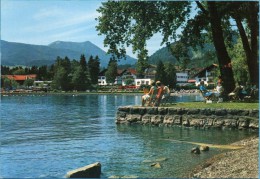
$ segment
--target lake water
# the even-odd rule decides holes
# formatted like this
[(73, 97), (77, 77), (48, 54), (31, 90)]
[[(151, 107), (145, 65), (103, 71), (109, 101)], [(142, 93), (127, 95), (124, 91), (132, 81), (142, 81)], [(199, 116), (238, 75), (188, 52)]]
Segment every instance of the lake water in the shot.
[[(195, 165), (212, 156), (223, 151), (213, 148), (208, 152), (197, 155), (191, 154), (190, 151), (195, 145), (182, 142), (170, 141), (165, 139), (183, 140), (188, 141), (218, 144), (227, 144), (252, 135), (249, 131), (227, 130), (206, 130), (189, 128), (173, 127), (159, 127), (115, 125), (115, 115), (118, 106), (129, 105), (140, 105), (141, 95), (54, 95), (32, 96), (27, 95), (21, 96), (1, 96), (1, 127), (0, 178), (23, 178), (27, 177), (31, 178), (52, 177), (63, 178), (68, 171), (99, 161), (102, 166), (102, 177), (109, 177), (113, 175), (120, 176), (133, 176), (155, 178), (163, 177), (168, 178), (180, 177), (191, 170)], [(191, 95), (174, 97), (175, 102), (200, 100), (201, 96)], [(154, 168), (150, 165), (158, 161), (161, 165), (161, 168)]]

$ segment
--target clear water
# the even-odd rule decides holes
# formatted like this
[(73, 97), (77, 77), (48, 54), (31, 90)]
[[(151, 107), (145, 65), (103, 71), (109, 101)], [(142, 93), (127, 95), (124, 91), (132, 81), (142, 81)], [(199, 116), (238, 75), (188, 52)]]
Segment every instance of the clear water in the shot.
[[(61, 95), (29, 96), (25, 95), (23, 96), (1, 96), (1, 125), (0, 178), (23, 178), (27, 177), (31, 178), (52, 177), (63, 178), (68, 171), (99, 161), (102, 166), (102, 177), (109, 177), (113, 175), (120, 176), (135, 176), (149, 178), (157, 178), (161, 177), (168, 178), (179, 177), (190, 171), (192, 167), (215, 154), (222, 152), (220, 149), (210, 149), (210, 151), (199, 155), (194, 155), (189, 152), (194, 145), (182, 142), (170, 141), (168, 139), (191, 141), (198, 142), (220, 144), (225, 144), (239, 140), (254, 134), (247, 131), (229, 130), (196, 130), (191, 128), (171, 127), (160, 127), (115, 125), (115, 115), (118, 106), (129, 105), (140, 105), (141, 95)], [(198, 100), (199, 96), (192, 95), (174, 97), (175, 102), (184, 101), (191, 101)], [(159, 162), (162, 168), (154, 168), (150, 165), (163, 158), (168, 159)]]

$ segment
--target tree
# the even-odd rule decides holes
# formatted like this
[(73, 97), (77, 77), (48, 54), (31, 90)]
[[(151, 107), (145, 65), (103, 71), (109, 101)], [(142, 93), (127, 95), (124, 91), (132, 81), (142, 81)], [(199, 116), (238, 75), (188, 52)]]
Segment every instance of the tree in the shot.
[(74, 90), (84, 91), (84, 90), (88, 89), (89, 85), (86, 75), (86, 73), (85, 73), (83, 68), (81, 67), (83, 66), (78, 66), (74, 72), (72, 78), (72, 82)]
[(87, 64), (86, 59), (83, 53), (80, 57), (80, 65), (82, 68), (82, 70), (86, 72), (87, 70)]
[(23, 84), (25, 86), (28, 88), (34, 84), (34, 80), (32, 79), (26, 79)]
[(70, 61), (68, 57), (66, 57), (63, 59), (59, 57), (58, 56), (54, 65), (54, 72), (53, 81), (53, 85), (52, 85), (54, 89), (66, 90), (65, 91), (72, 89), (71, 88), (71, 66)]
[(106, 80), (107, 83), (112, 83), (112, 84), (114, 83), (117, 76), (117, 61), (111, 58), (108, 65), (107, 71), (105, 72)]
[[(227, 51), (226, 42), (231, 39), (231, 28), (226, 28), (230, 24), (225, 15), (221, 10), (223, 6), (222, 2), (206, 1), (208, 2), (202, 3), (196, 0), (196, 3), (199, 8), (195, 15), (191, 17), (191, 1), (171, 1), (152, 1), (154, 2), (144, 1), (139, 2), (135, 1), (122, 1), (118, 2), (110, 1), (102, 4), (103, 5), (97, 10), (103, 15), (98, 18), (99, 22), (97, 29), (101, 34), (105, 35), (104, 45), (109, 47), (108, 53), (113, 53), (118, 57), (125, 55), (125, 46), (132, 44), (134, 52), (145, 54), (146, 46), (146, 40), (152, 37), (152, 35), (158, 32), (161, 32), (163, 36), (162, 43), (170, 44), (169, 41), (177, 38), (176, 30), (183, 26), (183, 33), (180, 37), (183, 43), (193, 47), (206, 39), (210, 39), (213, 43), (215, 47), (221, 74), (224, 79), (224, 88), (227, 93), (233, 90), (234, 86), (234, 80), (230, 57)], [(255, 24), (259, 24), (256, 20), (257, 15), (252, 13), (253, 18), (252, 19)], [(203, 36), (201, 35), (206, 32), (207, 36)], [(252, 46), (255, 45), (255, 39)]]
[(8, 66), (2, 66), (1, 64), (1, 75), (10, 75), (11, 74), (10, 69)]
[(40, 80), (47, 80), (48, 77), (46, 76), (48, 76), (47, 71), (47, 65), (42, 65), (44, 66), (39, 67), (37, 75), (37, 78)]
[[(118, 58), (125, 57), (126, 50), (125, 49), (125, 45), (128, 46), (132, 43), (133, 52), (138, 54), (138, 59), (137, 70), (138, 76), (142, 77), (143, 76), (142, 72), (147, 68), (148, 62), (146, 45), (146, 41), (151, 38), (154, 34), (161, 31), (164, 35), (163, 43), (167, 41), (170, 34), (176, 34), (176, 31), (188, 14), (189, 10), (189, 6), (190, 2), (179, 2), (174, 4), (169, 2), (157, 2), (125, 1), (116, 2), (114, 1), (110, 1), (102, 4), (102, 8), (101, 6), (97, 11), (103, 15), (98, 18), (99, 22), (97, 29), (100, 33), (100, 35), (105, 35), (104, 45), (109, 47), (108, 52), (114, 54)], [(169, 22), (170, 18), (174, 16), (179, 16), (174, 21), (176, 25), (171, 25)], [(172, 8), (175, 9), (174, 15), (170, 13)], [(170, 27), (169, 31), (166, 27)], [(163, 16), (164, 13), (167, 16)], [(174, 35), (173, 36), (170, 38), (174, 38)]]
[[(239, 2), (233, 3), (227, 2), (225, 3), (225, 7), (229, 9), (228, 13), (235, 21), (237, 25), (240, 36), (242, 40), (243, 48), (245, 52), (246, 56), (246, 60), (248, 67), (251, 83), (258, 85), (259, 83), (259, 61), (258, 63), (259, 56), (258, 51), (259, 47), (258, 43), (259, 39), (259, 24), (258, 20), (259, 16), (259, 3), (258, 1), (255, 1), (251, 2)], [(249, 33), (246, 33), (246, 31), (243, 24), (245, 24), (248, 29)], [(224, 12), (226, 12), (224, 7)]]
[(59, 66), (57, 67), (56, 67), (53, 79), (52, 87), (55, 89), (62, 90), (67, 90), (67, 85), (68, 87), (67, 83), (69, 82), (65, 80), (69, 77), (68, 76), (67, 72), (64, 67), (60, 66)]
[(16, 70), (13, 72), (13, 75), (25, 75), (25, 70), (22, 68), (20, 68)]
[(165, 64), (165, 74), (166, 72), (165, 81), (165, 85), (168, 85), (170, 89), (171, 88), (174, 88), (176, 85), (176, 74), (175, 65), (172, 63), (169, 62)]
[(167, 83), (166, 78), (166, 74), (164, 65), (162, 61), (159, 61), (156, 68), (155, 81), (160, 81), (164, 84), (165, 84)]
[(90, 80), (91, 78), (91, 83), (96, 85), (97, 83), (98, 85), (98, 76), (100, 69), (100, 64), (98, 56), (96, 56), (94, 60), (93, 56), (90, 56), (88, 63), (89, 70)]
[(241, 38), (239, 38), (237, 43), (233, 48), (228, 51), (230, 51), (230, 55), (233, 57), (232, 64), (233, 69), (234, 73), (234, 78), (237, 82), (241, 82), (243, 84), (247, 84), (245, 83), (250, 82), (249, 77), (248, 69), (245, 52), (244, 52), (242, 43)]

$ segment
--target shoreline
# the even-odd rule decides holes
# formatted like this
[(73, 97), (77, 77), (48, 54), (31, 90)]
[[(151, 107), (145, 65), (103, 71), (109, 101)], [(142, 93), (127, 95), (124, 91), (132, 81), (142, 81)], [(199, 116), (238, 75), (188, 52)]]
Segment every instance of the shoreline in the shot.
[[(142, 95), (145, 93), (141, 92), (119, 92), (121, 91), (107, 92), (104, 91), (100, 92), (1, 92), (0, 94), (1, 96), (24, 95), (87, 95), (106, 94), (110, 95), (114, 94), (123, 95)], [(176, 93), (171, 93), (170, 96), (174, 96), (189, 95), (199, 95), (199, 93), (193, 92), (195, 93), (186, 92), (178, 93), (174, 92)]]
[(191, 170), (192, 171), (184, 176), (190, 178), (258, 178), (259, 176), (258, 167), (259, 169), (258, 162), (258, 154), (259, 136), (258, 135), (251, 137), (235, 142), (230, 145), (235, 145), (244, 146), (244, 148), (236, 150), (227, 151), (220, 154), (216, 155), (211, 158), (204, 161)]

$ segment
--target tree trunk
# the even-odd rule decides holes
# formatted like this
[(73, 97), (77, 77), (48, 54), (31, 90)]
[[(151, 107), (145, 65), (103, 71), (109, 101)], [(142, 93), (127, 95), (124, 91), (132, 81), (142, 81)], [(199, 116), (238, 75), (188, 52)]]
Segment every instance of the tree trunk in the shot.
[(223, 81), (223, 86), (226, 94), (231, 92), (235, 87), (235, 85), (232, 68), (231, 65), (231, 60), (227, 52), (227, 50), (224, 41), (223, 33), (221, 25), (221, 20), (219, 16), (217, 11), (216, 2), (212, 1), (208, 1), (209, 16), (212, 32), (214, 45), (216, 50), (220, 71)]
[(259, 6), (259, 2), (250, 2), (249, 7), (250, 18), (249, 19), (249, 27), (251, 31), (251, 47), (252, 57), (248, 62), (249, 69), (251, 81), (252, 83), (257, 85), (258, 87), (259, 81), (259, 75), (258, 50), (259, 48), (258, 43), (259, 23), (258, 18)]
[[(237, 24), (238, 29), (240, 34), (243, 46), (243, 47), (245, 51), (247, 62), (249, 73), (250, 78), (250, 82), (253, 84), (258, 84), (258, 68), (257, 59), (254, 58), (257, 57), (257, 54), (256, 55), (253, 55), (253, 50), (251, 50), (247, 35), (246, 34), (245, 30), (240, 19), (236, 18), (235, 19), (235, 20)], [(257, 53), (257, 51), (255, 52)]]

